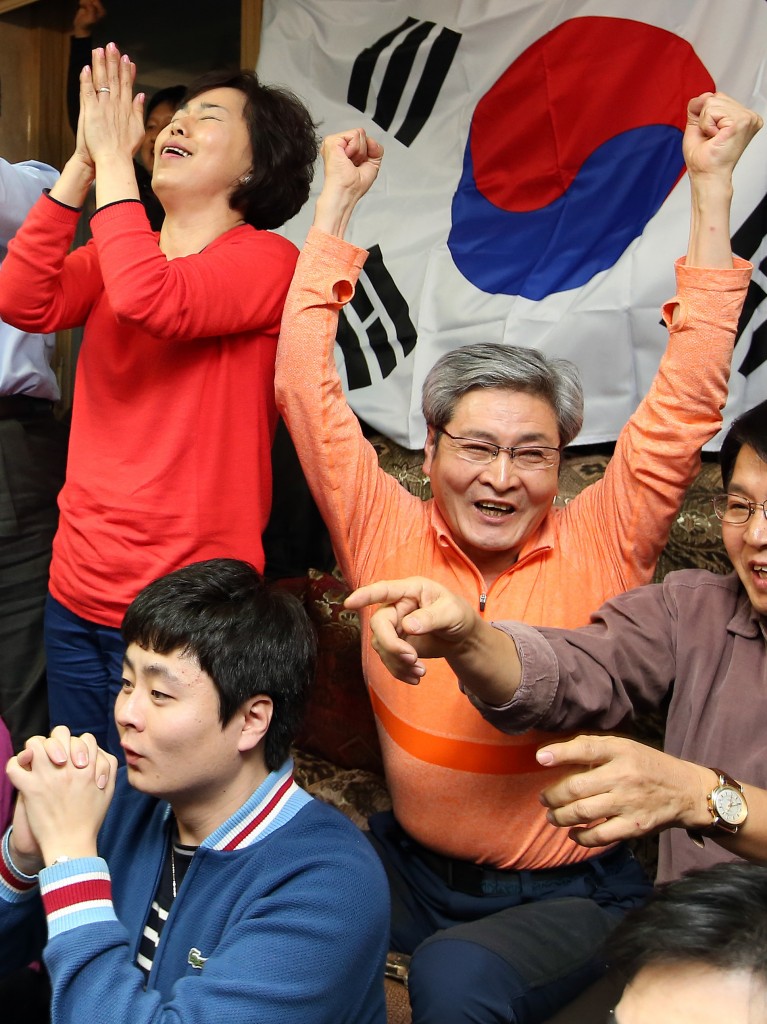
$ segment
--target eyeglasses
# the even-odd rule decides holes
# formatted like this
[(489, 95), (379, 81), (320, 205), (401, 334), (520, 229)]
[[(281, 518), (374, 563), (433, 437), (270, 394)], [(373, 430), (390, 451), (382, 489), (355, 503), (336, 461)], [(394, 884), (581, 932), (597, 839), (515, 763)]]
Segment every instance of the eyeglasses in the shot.
[(767, 501), (760, 503), (749, 500), (740, 495), (726, 493), (715, 496), (712, 501), (713, 506), (716, 516), (723, 522), (736, 525), (745, 525), (758, 508), (767, 520)]
[(495, 460), (501, 451), (507, 452), (515, 468), (523, 470), (542, 470), (550, 468), (558, 464), (560, 456), (560, 449), (546, 446), (502, 446), (471, 438), (453, 436), (443, 428), (437, 429), (453, 442), (452, 446), (458, 457), (466, 461), (479, 464), (489, 464)]

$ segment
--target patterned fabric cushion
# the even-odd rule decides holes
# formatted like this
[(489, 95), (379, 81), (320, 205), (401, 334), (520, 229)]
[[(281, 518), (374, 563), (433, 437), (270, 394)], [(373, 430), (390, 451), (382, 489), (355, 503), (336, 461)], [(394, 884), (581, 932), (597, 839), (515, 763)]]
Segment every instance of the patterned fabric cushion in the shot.
[(379, 465), (409, 491), (424, 500), (430, 499), (431, 495), (429, 478), (424, 475), (422, 468), (424, 456), (423, 450), (409, 450), (382, 435), (374, 434), (368, 438), (378, 455)]
[(334, 806), (345, 814), (361, 829), (367, 829), (367, 820), (372, 814), (391, 809), (391, 803), (385, 783), (380, 774), (359, 769), (345, 770), (330, 762), (296, 747), (293, 751), (296, 781), (308, 792), (318, 799)]
[(343, 601), (349, 591), (345, 584), (331, 574), (309, 570), (303, 600), (308, 613), (317, 630), (318, 642), (317, 676), (310, 699), (304, 725), (296, 740), (297, 745), (307, 752), (334, 762), (338, 767), (382, 773), (382, 762), (376, 728), (362, 673), (360, 627), (358, 615), (343, 608)]
[[(711, 503), (711, 498), (721, 491), (721, 478), (718, 464), (714, 461), (707, 461), (689, 488), (681, 509), (673, 524), (667, 544), (658, 561), (653, 578), (654, 582), (660, 582), (668, 572), (685, 568), (702, 568), (719, 573), (728, 573), (731, 568), (721, 538), (721, 531)], [(609, 454), (574, 450), (564, 454), (560, 476), (557, 503), (565, 504), (579, 493), (582, 489), (602, 476), (609, 460)]]
[(659, 582), (669, 571), (687, 568), (702, 568), (717, 573), (725, 574), (730, 572), (732, 567), (722, 541), (720, 524), (713, 511), (711, 499), (722, 490), (720, 469), (717, 462), (704, 462), (700, 473), (688, 490), (682, 508), (673, 525), (669, 540), (659, 559), (654, 578)]

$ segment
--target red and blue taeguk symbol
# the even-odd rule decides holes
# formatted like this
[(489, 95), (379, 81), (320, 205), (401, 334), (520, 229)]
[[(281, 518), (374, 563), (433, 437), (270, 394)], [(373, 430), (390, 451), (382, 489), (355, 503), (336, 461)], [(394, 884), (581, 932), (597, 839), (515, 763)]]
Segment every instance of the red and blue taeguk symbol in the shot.
[(511, 65), (477, 104), (471, 123), (461, 179), (453, 199), (449, 249), (459, 271), (480, 290), (542, 300), (546, 295), (580, 286), (614, 264), (663, 203), (684, 171), (681, 143), (689, 97), (716, 88), (713, 79), (688, 42), (670, 32), (641, 22), (607, 17), (586, 17), (569, 20), (536, 41)]

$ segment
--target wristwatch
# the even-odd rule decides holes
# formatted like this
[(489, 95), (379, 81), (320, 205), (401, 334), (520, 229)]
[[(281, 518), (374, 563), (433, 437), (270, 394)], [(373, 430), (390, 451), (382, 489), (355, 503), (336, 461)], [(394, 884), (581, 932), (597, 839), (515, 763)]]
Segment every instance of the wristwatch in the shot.
[(707, 796), (709, 810), (712, 816), (712, 822), (710, 828), (724, 831), (731, 834), (736, 834), (747, 818), (748, 810), (742, 785), (720, 769), (712, 769), (718, 775), (719, 783)]
[(718, 777), (718, 783), (707, 796), (708, 808), (712, 818), (711, 824), (704, 829), (687, 831), (691, 838), (698, 846), (703, 846), (703, 836), (722, 832), (732, 835), (736, 834), (745, 822), (748, 815), (748, 809), (742, 785), (720, 769), (711, 769)]

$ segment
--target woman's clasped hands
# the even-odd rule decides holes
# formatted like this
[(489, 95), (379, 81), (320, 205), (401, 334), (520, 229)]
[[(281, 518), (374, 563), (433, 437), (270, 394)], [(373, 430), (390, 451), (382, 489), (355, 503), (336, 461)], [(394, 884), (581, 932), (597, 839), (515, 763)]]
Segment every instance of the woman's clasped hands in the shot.
[(80, 75), (80, 114), (78, 123), (76, 155), (95, 172), (97, 163), (115, 158), (130, 168), (133, 154), (140, 144), (144, 135), (143, 109), (144, 93), (133, 96), (136, 68), (126, 53), (122, 55), (116, 45), (110, 42), (105, 48), (98, 48), (92, 51), (92, 65), (84, 67)]

